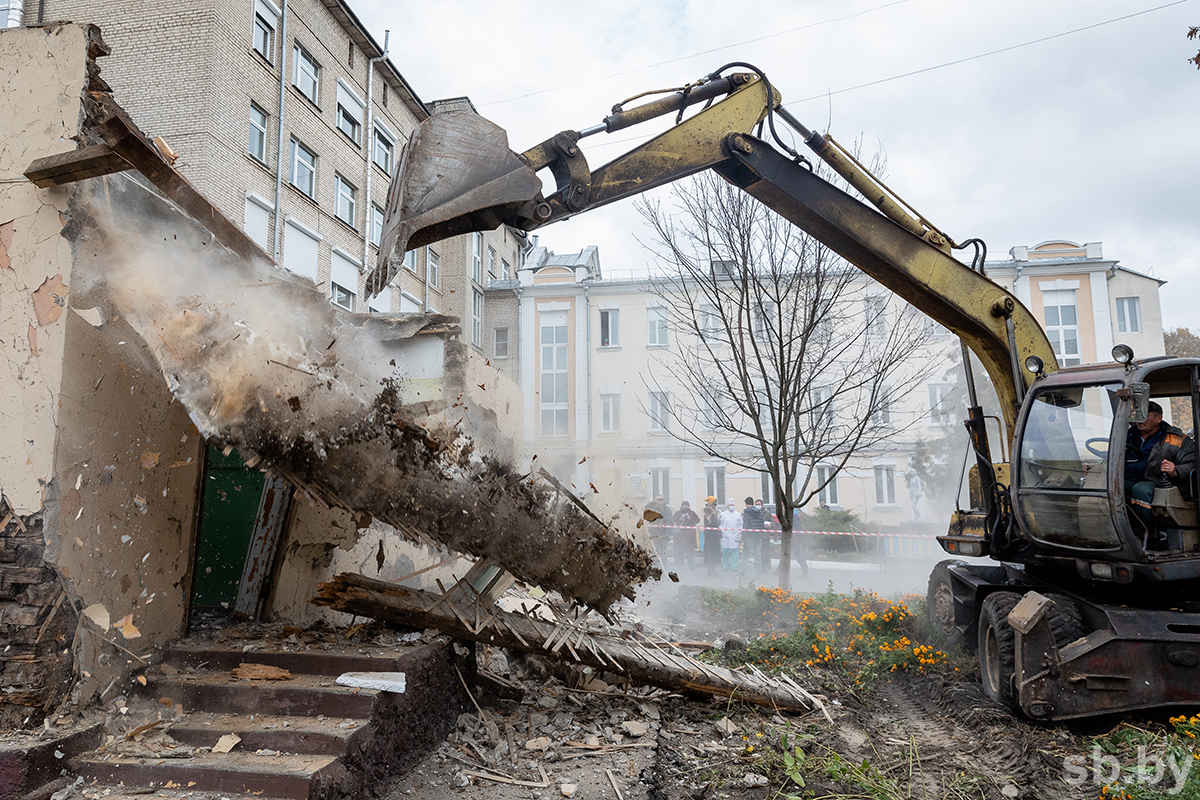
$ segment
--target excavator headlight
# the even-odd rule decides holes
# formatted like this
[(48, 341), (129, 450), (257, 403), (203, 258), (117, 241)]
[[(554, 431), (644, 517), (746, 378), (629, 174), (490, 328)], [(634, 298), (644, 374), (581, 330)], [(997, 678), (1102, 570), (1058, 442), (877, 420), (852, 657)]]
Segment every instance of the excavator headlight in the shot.
[(1042, 374), (1044, 366), (1044, 364), (1041, 358), (1035, 355), (1030, 355), (1024, 360), (1025, 369), (1036, 376)]
[(1134, 356), (1132, 348), (1125, 344), (1117, 344), (1112, 349), (1111, 353), (1115, 362), (1122, 364), (1128, 364), (1133, 360)]

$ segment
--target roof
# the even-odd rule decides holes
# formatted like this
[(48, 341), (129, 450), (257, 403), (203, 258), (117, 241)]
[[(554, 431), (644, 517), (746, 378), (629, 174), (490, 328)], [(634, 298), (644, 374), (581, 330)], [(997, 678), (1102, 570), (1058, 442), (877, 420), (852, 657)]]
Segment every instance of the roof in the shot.
[[(352, 41), (361, 48), (368, 57), (374, 59), (385, 55), (383, 48), (377, 43), (348, 4), (342, 0), (320, 0), (323, 4), (349, 34)], [(415, 91), (388, 58), (384, 57), (378, 62), (382, 76), (412, 112), (421, 120), (431, 115), (427, 106), (420, 100)]]

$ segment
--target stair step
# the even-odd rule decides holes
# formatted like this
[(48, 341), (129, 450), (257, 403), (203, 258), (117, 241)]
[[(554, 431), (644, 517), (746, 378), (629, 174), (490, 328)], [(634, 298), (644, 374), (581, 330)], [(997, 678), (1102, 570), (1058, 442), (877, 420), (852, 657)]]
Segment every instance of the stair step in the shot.
[(79, 759), (74, 763), (79, 774), (85, 777), (85, 785), (96, 782), (101, 784), (233, 793), (262, 795), (291, 800), (306, 800), (313, 795), (323, 777), (335, 778), (331, 773), (342, 771), (337, 757), (326, 755), (290, 755), (262, 756), (234, 751), (226, 754), (202, 754), (186, 759), (145, 759), (116, 756), (107, 758), (91, 756)]
[[(152, 795), (147, 788), (111, 786), (95, 784), (78, 787), (77, 793), (70, 795), (70, 800), (143, 800), (231, 800), (236, 796), (232, 792), (200, 791), (193, 789), (154, 789)], [(286, 800), (286, 798), (268, 797), (261, 795), (250, 795), (255, 800)]]
[(195, 674), (152, 677), (146, 687), (147, 694), (155, 699), (170, 698), (174, 704), (182, 705), (185, 711), (198, 710), (214, 713), (263, 714), (292, 717), (322, 715), (326, 717), (367, 719), (370, 715), (378, 691), (337, 686), (331, 676), (299, 674), (288, 680), (273, 681), (236, 679), (231, 673), (203, 671)]
[(242, 663), (263, 664), (287, 669), (294, 674), (319, 674), (336, 676), (349, 671), (396, 671), (399, 660), (414, 649), (398, 647), (394, 650), (360, 654), (334, 653), (308, 649), (286, 650), (264, 650), (244, 652), (240, 647), (213, 645), (207, 643), (187, 641), (174, 644), (169, 648), (165, 657), (165, 662), (179, 669), (195, 669), (230, 670)]
[(189, 712), (183, 719), (172, 724), (167, 732), (176, 741), (195, 747), (212, 747), (222, 735), (235, 732), (241, 739), (235, 750), (253, 752), (262, 748), (287, 753), (334, 755), (339, 756), (345, 753), (350, 742), (358, 736), (369, 735), (371, 725), (362, 719), (328, 718), (319, 720), (315, 718), (258, 714), (230, 714)]

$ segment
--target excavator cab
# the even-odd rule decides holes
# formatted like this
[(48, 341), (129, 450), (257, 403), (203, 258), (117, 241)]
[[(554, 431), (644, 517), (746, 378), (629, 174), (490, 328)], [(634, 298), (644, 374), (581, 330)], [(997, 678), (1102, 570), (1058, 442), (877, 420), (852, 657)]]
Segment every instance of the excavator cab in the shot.
[[(1193, 438), (1191, 443), (1192, 461), (1182, 464), (1175, 478), (1163, 475), (1156, 480), (1148, 523), (1132, 508), (1126, 485), (1126, 444), (1131, 427), (1146, 420), (1149, 401), (1155, 401), (1166, 411), (1162, 425), (1172, 425), (1188, 437), (1195, 436), (1198, 365), (1193, 360), (1166, 358), (1129, 363), (1066, 368), (1036, 381), (1026, 399), (1017, 430), (1011, 491), (1015, 522), (1024, 539), (1033, 545), (1028, 562), (1032, 567), (1067, 567), (1083, 580), (1124, 583), (1168, 581), (1200, 576), (1200, 511), (1197, 502)], [(1162, 569), (1167, 560), (1175, 565), (1170, 569)]]

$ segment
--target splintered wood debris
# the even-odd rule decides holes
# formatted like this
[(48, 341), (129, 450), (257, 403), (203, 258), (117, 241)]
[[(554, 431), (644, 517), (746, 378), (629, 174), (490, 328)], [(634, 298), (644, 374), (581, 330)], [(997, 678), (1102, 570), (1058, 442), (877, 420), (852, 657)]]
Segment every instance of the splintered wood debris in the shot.
[(583, 626), (587, 611), (549, 623), (530, 615), (509, 612), (470, 594), (470, 584), (464, 581), (440, 595), (344, 572), (331, 581), (322, 584), (312, 602), (343, 612), (410, 627), (435, 628), (452, 637), (494, 645), (623, 675), (634, 683), (732, 698), (784, 711), (805, 711), (817, 709), (830, 716), (821, 701), (786, 675), (770, 676), (750, 666), (737, 670), (702, 663), (672, 645), (636, 639), (629, 631), (612, 633)]

